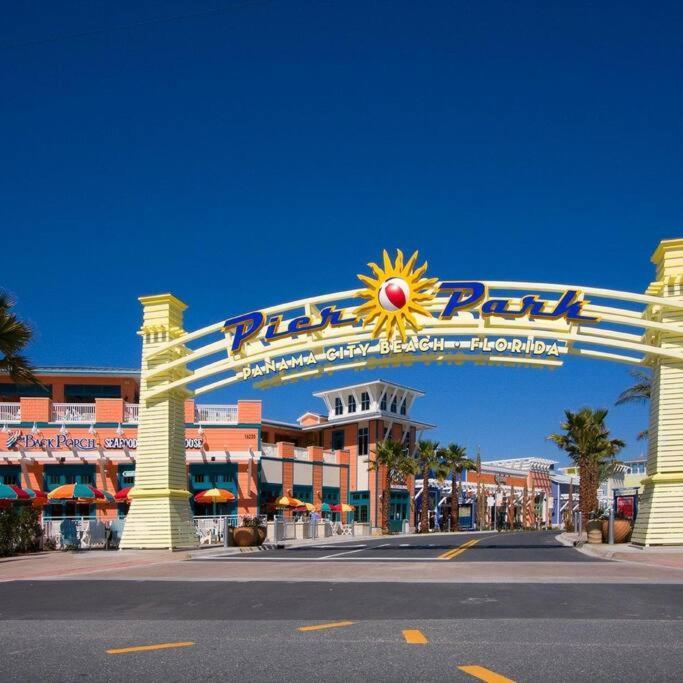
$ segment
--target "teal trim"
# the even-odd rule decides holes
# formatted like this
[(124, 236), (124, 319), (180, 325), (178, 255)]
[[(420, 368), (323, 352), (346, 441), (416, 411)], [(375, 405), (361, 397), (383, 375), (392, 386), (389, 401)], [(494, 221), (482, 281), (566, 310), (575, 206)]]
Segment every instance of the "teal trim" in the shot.
[(285, 460), (290, 460), (299, 464), (315, 465), (322, 465), (326, 467), (333, 467), (344, 468), (349, 469), (349, 465), (345, 464), (331, 463), (326, 463), (319, 461), (306, 461), (296, 460), (292, 458), (290, 459), (286, 459), (269, 456), (263, 456), (263, 454), (259, 460), (267, 460), (277, 462), (282, 462)]

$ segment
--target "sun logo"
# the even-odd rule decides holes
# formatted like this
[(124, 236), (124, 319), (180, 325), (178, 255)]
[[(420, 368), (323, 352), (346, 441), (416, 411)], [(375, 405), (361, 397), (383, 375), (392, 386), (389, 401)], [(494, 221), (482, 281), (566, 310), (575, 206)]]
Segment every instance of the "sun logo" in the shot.
[(375, 278), (359, 274), (357, 278), (367, 286), (356, 295), (369, 300), (355, 310), (355, 315), (363, 320), (363, 328), (374, 322), (372, 337), (376, 338), (383, 333), (389, 338), (397, 331), (403, 341), (407, 339), (407, 327), (418, 333), (422, 326), (416, 315), (431, 317), (430, 313), (425, 307), (434, 297), (433, 286), (437, 283), (437, 278), (422, 278), (427, 268), (427, 262), (418, 268), (414, 269), (418, 256), (417, 250), (404, 265), (404, 257), (402, 251), (397, 249), (396, 258), (393, 264), (387, 251), (383, 250), (383, 268), (374, 263), (368, 264)]

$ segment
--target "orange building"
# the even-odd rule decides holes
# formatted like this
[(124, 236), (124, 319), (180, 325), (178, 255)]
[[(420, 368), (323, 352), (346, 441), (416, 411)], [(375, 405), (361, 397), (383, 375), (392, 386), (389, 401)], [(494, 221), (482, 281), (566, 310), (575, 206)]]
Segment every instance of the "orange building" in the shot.
[[(317, 393), (325, 404), (325, 414), (306, 412), (294, 424), (263, 418), (261, 401), (239, 401), (234, 405), (206, 405), (185, 401), (185, 429), (188, 488), (193, 495), (213, 486), (233, 491), (236, 501), (210, 508), (191, 501), (194, 514), (272, 514), (275, 498), (286, 494), (308, 503), (353, 504), (355, 521), (377, 526), (379, 522), (382, 471), (368, 471), (377, 442), (388, 436), (404, 443), (411, 452), (421, 431), (432, 427), (409, 416), (415, 399), (423, 393), (394, 383), (378, 380)], [(135, 483), (139, 374), (136, 370), (100, 368), (39, 368), (37, 373), (42, 385), (17, 385), (5, 376), (0, 378), (0, 482), (47, 492), (65, 483), (88, 483), (113, 494)], [(62, 502), (45, 506), (45, 519), (82, 516), (112, 519), (125, 514), (125, 503), (96, 505)], [(391, 523), (397, 526), (410, 519), (414, 483), (410, 481), (392, 490)]]

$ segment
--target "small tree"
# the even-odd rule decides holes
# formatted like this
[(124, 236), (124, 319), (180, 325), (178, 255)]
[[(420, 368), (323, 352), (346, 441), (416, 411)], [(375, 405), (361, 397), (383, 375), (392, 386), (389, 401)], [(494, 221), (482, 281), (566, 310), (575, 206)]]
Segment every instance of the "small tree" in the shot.
[[(652, 375), (650, 370), (631, 369), (630, 374), (634, 380), (634, 384), (622, 392), (615, 403), (617, 406), (629, 403), (646, 403), (650, 401), (652, 389)], [(648, 438), (648, 431), (647, 429), (640, 432), (637, 436), (639, 440)]]
[(597, 490), (601, 480), (612, 471), (616, 462), (615, 456), (625, 446), (624, 442), (618, 439), (610, 439), (610, 434), (605, 422), (608, 411), (604, 409), (583, 408), (577, 412), (565, 410), (565, 420), (561, 423), (562, 433), (553, 434), (547, 437), (568, 454), (572, 461), (578, 466), (580, 479), (579, 492), (579, 505), (584, 529), (591, 514), (597, 512), (598, 507)]
[(8, 374), (15, 383), (39, 383), (33, 372), (33, 368), (22, 352), (32, 339), (32, 331), (29, 325), (18, 318), (16, 314), (12, 312), (15, 302), (8, 293), (0, 291), (0, 373)]
[(441, 460), (445, 469), (447, 469), (451, 476), (451, 503), (450, 501), (451, 530), (459, 530), (459, 506), (460, 484), (458, 479), (458, 475), (465, 471), (472, 471), (477, 469), (476, 464), (466, 456), (466, 447), (452, 443), (440, 451)]
[(424, 533), (429, 532), (429, 481), (430, 475), (433, 471), (437, 479), (444, 479), (447, 475), (441, 458), (439, 454), (438, 442), (427, 440), (418, 441), (417, 454), (417, 464), (418, 470), (422, 472), (423, 486), (421, 504), (420, 532)]
[(406, 448), (399, 442), (387, 439), (378, 443), (375, 452), (375, 459), (368, 464), (368, 469), (372, 471), (376, 470), (383, 475), (383, 489), (381, 509), (381, 523), (382, 533), (389, 533), (389, 519), (391, 492), (392, 484), (396, 481), (402, 481), (416, 473), (416, 461), (410, 457)]

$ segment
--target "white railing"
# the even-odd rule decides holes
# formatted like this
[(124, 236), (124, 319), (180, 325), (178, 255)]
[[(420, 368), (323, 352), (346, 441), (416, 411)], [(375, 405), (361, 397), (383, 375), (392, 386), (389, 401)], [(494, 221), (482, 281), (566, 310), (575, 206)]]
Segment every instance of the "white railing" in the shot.
[(275, 444), (265, 443), (261, 443), (261, 450), (263, 454), (268, 457), (277, 457), (277, 448)]
[(300, 460), (308, 460), (310, 459), (308, 450), (306, 448), (294, 447), (294, 455), (295, 459)]
[(125, 403), (124, 406), (124, 423), (138, 423), (139, 419), (139, 404)]
[(337, 454), (333, 451), (324, 451), (323, 454), (323, 462), (325, 463), (332, 464), (336, 464), (337, 462)]
[(195, 405), (195, 418), (198, 423), (211, 424), (236, 424), (238, 421), (238, 410), (237, 405)]
[(59, 403), (52, 404), (52, 422), (63, 422), (94, 423), (96, 419), (95, 410), (95, 404)]
[(20, 422), (20, 403), (0, 403), (0, 424), (15, 422)]

